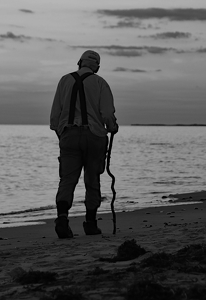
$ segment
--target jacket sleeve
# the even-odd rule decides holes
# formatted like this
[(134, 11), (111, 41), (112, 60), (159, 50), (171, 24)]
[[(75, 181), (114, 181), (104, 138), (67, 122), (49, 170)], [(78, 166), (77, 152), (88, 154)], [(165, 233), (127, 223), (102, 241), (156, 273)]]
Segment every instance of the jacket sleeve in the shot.
[(59, 123), (59, 119), (61, 114), (61, 89), (60, 87), (61, 83), (61, 79), (57, 87), (53, 102), (50, 115), (50, 128), (51, 130), (55, 130), (57, 133)]
[(102, 86), (100, 100), (100, 113), (102, 117), (104, 124), (105, 124), (108, 131), (109, 132), (113, 132), (118, 130), (118, 126), (116, 122), (115, 112), (114, 101), (111, 89), (106, 81), (105, 80)]

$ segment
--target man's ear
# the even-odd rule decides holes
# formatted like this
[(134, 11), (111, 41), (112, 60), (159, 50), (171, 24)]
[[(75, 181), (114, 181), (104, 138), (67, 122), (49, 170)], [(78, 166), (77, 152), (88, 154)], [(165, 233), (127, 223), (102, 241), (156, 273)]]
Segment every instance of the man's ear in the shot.
[(77, 64), (79, 67), (80, 68), (81, 68), (82, 60), (80, 59)]
[(99, 70), (100, 66), (98, 65), (96, 69), (95, 71), (94, 69), (94, 73), (97, 73)]

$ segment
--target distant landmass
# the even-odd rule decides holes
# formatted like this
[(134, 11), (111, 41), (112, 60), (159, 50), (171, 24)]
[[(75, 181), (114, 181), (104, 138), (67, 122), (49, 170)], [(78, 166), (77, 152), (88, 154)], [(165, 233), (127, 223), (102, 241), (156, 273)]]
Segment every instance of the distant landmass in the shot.
[(206, 126), (206, 124), (195, 124), (197, 123), (191, 124), (140, 124), (136, 123), (138, 124), (131, 124), (131, 126)]

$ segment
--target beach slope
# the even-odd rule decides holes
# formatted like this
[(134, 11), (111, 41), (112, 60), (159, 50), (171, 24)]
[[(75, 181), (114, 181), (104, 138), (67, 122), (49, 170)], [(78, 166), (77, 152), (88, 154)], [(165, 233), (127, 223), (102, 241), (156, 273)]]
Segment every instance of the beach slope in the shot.
[(40, 225), (0, 229), (0, 299), (40, 299), (44, 300), (53, 299), (137, 299), (149, 299), (150, 295), (154, 295), (152, 299), (199, 299), (206, 294), (206, 225), (205, 219), (206, 207), (206, 202), (192, 204), (156, 207), (129, 212), (117, 213), (117, 235), (112, 234), (113, 229), (112, 214), (98, 214), (98, 224), (104, 234), (96, 236), (85, 236), (82, 225), (84, 217), (75, 217), (71, 218), (70, 224), (74, 233), (74, 239), (66, 240), (57, 239), (54, 229), (54, 220), (46, 220)]

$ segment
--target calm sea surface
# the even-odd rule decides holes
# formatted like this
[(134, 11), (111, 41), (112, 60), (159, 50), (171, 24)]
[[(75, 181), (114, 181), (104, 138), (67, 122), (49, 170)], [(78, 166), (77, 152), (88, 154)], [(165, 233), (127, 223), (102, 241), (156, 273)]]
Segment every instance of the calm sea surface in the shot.
[[(162, 200), (162, 196), (167, 196), (172, 193), (179, 193), (199, 191), (204, 190), (206, 185), (206, 127), (182, 127), (130, 126), (121, 126), (119, 132), (114, 138), (110, 168), (116, 179), (115, 187), (116, 191), (115, 211), (131, 210), (154, 206), (169, 205), (168, 198)], [(59, 154), (58, 143), (55, 133), (47, 126), (15, 125), (0, 125), (0, 227), (15, 226), (40, 219), (56, 218), (55, 197), (58, 185), (58, 163), (57, 158)], [(112, 198), (111, 185), (111, 179), (106, 172), (101, 177), (102, 196), (103, 198), (102, 205), (99, 211), (104, 212), (110, 211), (110, 203)], [(73, 207), (70, 214), (75, 215), (84, 214), (84, 186), (82, 175), (76, 189)]]

